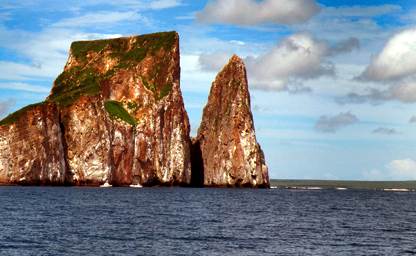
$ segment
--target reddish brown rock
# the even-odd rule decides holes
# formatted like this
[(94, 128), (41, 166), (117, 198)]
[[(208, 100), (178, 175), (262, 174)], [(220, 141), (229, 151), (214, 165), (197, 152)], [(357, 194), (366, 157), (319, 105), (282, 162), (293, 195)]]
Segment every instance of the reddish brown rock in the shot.
[[(0, 141), (0, 172), (3, 181), (24, 179), (27, 170), (34, 172), (39, 169), (43, 176), (51, 177), (52, 181), (77, 185), (100, 185), (104, 183), (123, 186), (132, 184), (153, 185), (188, 185), (191, 178), (189, 124), (180, 89), (179, 36), (175, 31), (145, 35), (104, 40), (74, 42), (71, 46), (69, 58), (63, 72), (55, 81), (51, 92), (46, 101), (51, 108), (44, 110), (48, 123), (42, 125), (33, 121), (25, 124), (22, 118), (15, 123), (1, 126)], [(27, 130), (34, 134), (36, 138), (35, 142), (25, 143)], [(34, 120), (40, 115), (35, 112), (27, 112), (25, 119)], [(10, 166), (6, 163), (14, 158), (20, 159)], [(12, 142), (17, 135), (19, 139), (18, 143)], [(56, 171), (60, 173), (59, 180), (55, 177)], [(42, 142), (41, 146), (34, 146), (38, 142)], [(34, 155), (30, 154), (30, 150), (35, 150)], [(45, 141), (56, 144), (48, 145)], [(31, 179), (25, 178), (30, 184)]]
[(179, 39), (177, 32), (168, 32), (106, 40), (76, 42), (72, 44), (69, 58), (63, 73), (56, 80), (49, 99), (60, 105), (65, 132), (69, 171), (75, 184), (102, 184), (106, 182), (115, 185), (127, 185), (139, 183), (143, 185), (170, 185), (189, 184), (191, 175), (190, 159), (189, 121), (185, 110), (180, 88)]
[(34, 184), (45, 185), (63, 185), (65, 181), (65, 173), (66, 169), (65, 164), (61, 128), (59, 125), (59, 116), (56, 105), (52, 103), (44, 103), (29, 106), (9, 116), (0, 123), (0, 183), (13, 184), (25, 184), (30, 185)]
[(234, 55), (218, 75), (212, 85), (207, 105), (204, 108), (202, 120), (197, 136), (193, 141), (192, 157), (193, 171), (193, 180), (194, 184), (203, 181), (203, 185), (207, 186), (250, 187), (269, 187), (268, 169), (265, 163), (264, 155), (256, 139), (254, 125), (252, 115), (250, 108), (250, 97), (249, 93), (245, 67), (243, 62), (238, 56)]

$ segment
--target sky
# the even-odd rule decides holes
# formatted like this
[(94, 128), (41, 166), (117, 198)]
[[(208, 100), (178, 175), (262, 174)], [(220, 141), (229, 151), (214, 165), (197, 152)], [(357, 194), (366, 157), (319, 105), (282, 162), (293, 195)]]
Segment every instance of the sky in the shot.
[(64, 1), (42, 0), (0, 0), (0, 118), (28, 104), (43, 101), (48, 94), (54, 80), (64, 67), (71, 41), (117, 37), (175, 30), (180, 34), (181, 68), (181, 87), (191, 124), (191, 136), (196, 134), (212, 81), (234, 52), (244, 59), (247, 69), (257, 138), (264, 151), (271, 178), (280, 179), (377, 180), (416, 180), (416, 0), (371, 0), (367, 1), (349, 0), (136, 0), (68, 0)]

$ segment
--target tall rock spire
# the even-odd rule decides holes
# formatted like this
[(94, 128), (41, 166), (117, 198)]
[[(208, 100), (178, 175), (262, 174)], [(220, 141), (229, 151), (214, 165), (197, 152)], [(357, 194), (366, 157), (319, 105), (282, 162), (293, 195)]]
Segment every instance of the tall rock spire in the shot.
[(212, 85), (207, 105), (204, 108), (202, 120), (197, 136), (193, 141), (193, 185), (240, 187), (269, 187), (268, 169), (265, 163), (264, 154), (256, 140), (255, 131), (250, 105), (250, 97), (245, 66), (242, 60), (238, 56), (233, 55), (229, 62), (217, 76)]

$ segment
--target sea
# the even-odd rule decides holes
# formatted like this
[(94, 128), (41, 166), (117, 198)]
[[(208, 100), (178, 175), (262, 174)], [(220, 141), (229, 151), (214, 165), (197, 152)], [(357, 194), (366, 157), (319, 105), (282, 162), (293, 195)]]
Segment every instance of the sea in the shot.
[(5, 186), (0, 188), (0, 255), (242, 255), (412, 255), (416, 253), (416, 192), (400, 192), (369, 190), (353, 190), (317, 189), (313, 190), (279, 189), (224, 189), (202, 188), (102, 188), (80, 187), (31, 187)]

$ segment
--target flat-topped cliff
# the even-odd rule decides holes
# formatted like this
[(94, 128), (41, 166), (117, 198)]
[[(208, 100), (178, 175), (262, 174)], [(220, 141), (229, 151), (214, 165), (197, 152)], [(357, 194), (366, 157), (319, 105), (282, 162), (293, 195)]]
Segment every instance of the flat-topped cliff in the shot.
[[(68, 60), (63, 72), (56, 79), (50, 94), (44, 103), (20, 110), (17, 117), (10, 116), (3, 121), (0, 132), (0, 178), (2, 182), (19, 183), (31, 180), (42, 183), (85, 185), (99, 185), (106, 182), (116, 185), (140, 184), (145, 185), (174, 185), (189, 184), (191, 179), (189, 124), (180, 89), (179, 37), (176, 32), (167, 32), (146, 35), (94, 41), (81, 41), (72, 43)], [(44, 174), (45, 170), (49, 170), (49, 174)]]

